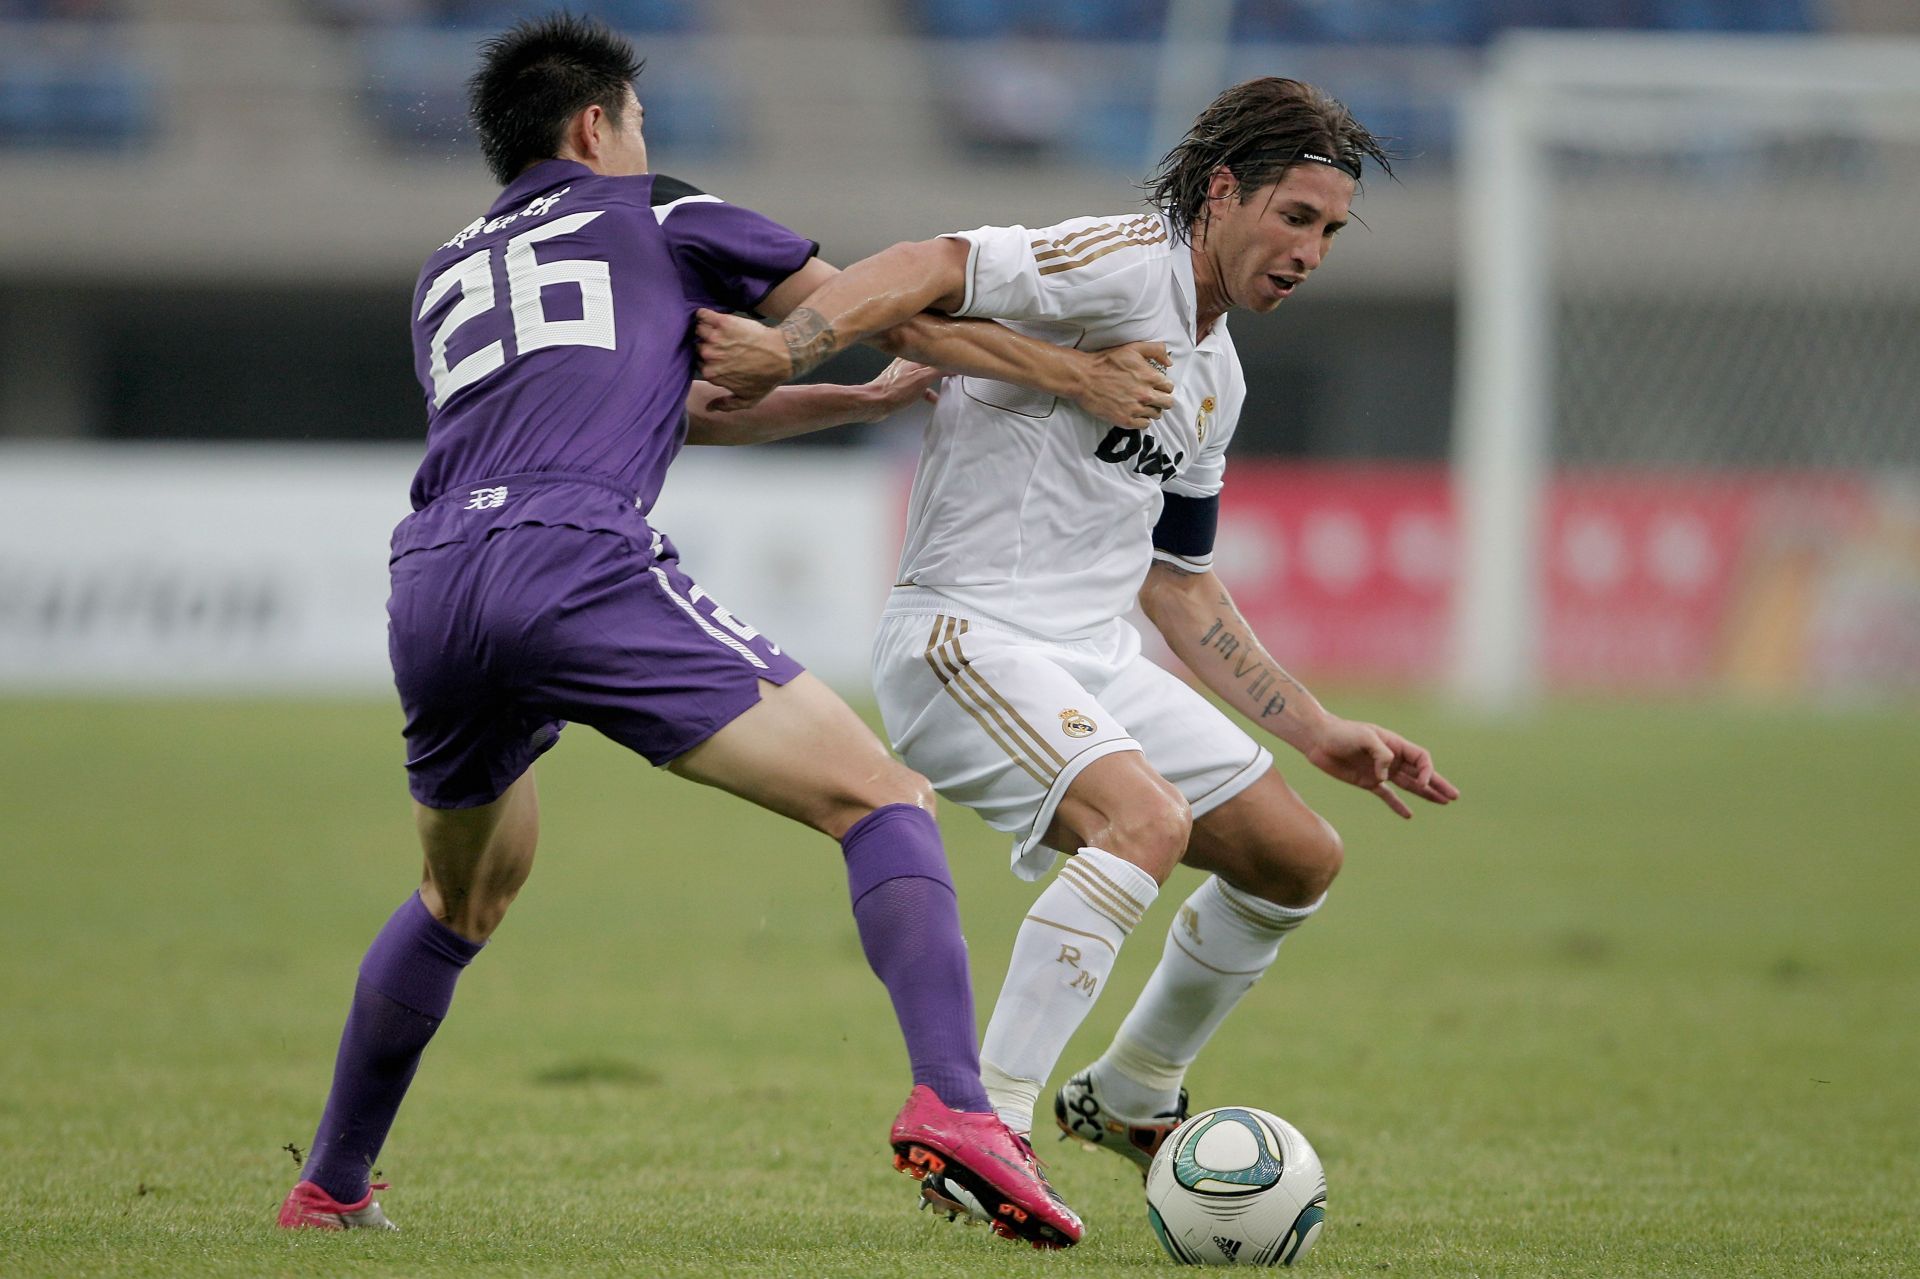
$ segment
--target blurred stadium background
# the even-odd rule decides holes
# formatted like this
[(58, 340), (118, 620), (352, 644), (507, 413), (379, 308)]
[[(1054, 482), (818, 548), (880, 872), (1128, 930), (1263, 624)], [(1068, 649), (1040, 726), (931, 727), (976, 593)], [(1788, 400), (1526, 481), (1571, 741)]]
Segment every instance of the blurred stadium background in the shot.
[[(1920, 268), (1907, 240), (1920, 191), (1915, 8), (1905, 0), (830, 0), (800, 6), (733, 0), (627, 0), (583, 5), (640, 39), (655, 167), (803, 228), (838, 262), (947, 229), (1130, 206), (1136, 181), (1220, 85), (1276, 71), (1326, 84), (1403, 154), (1399, 182), (1372, 175), (1332, 268), (1275, 318), (1235, 329), (1255, 395), (1238, 441), (1222, 570), (1284, 656), (1311, 678), (1461, 692), (1487, 706), (1575, 688), (1867, 701), (1920, 690)], [(423, 423), (406, 347), (407, 294), (422, 255), (492, 198), (462, 121), (462, 90), (477, 35), (539, 6), (501, 0), (7, 0), (0, 4), (0, 272), (0, 682), (16, 690), (201, 687), (384, 689), (382, 548)], [(690, 458), (661, 512), (716, 589), (842, 684), (857, 690), (916, 431), (898, 421), (753, 455)], [(878, 362), (852, 356), (823, 376), (862, 377)]]
[[(1231, 471), (1220, 568), (1285, 663), (1341, 710), (1393, 724), (1432, 747), (1467, 801), (1400, 825), (1366, 795), (1282, 762), (1349, 842), (1339, 894), (1194, 1071), (1195, 1099), (1265, 1104), (1303, 1125), (1333, 1170), (1330, 1234), (1310, 1263), (1325, 1275), (1883, 1277), (1914, 1273), (1920, 987), (1911, 776), (1920, 756), (1920, 252), (1920, 12), (1910, 0), (629, 0), (581, 4), (638, 37), (655, 166), (806, 230), (836, 262), (949, 229), (1130, 207), (1138, 178), (1222, 84), (1276, 71), (1321, 82), (1398, 143), (1400, 181), (1372, 176), (1329, 268), (1275, 315), (1234, 325), (1253, 391)], [(583, 731), (548, 759), (541, 873), (440, 1035), (384, 1158), (401, 1237), (282, 1239), (265, 1227), (322, 1096), (353, 964), (414, 865), (384, 641), (385, 545), (421, 444), (406, 313), (419, 261), (494, 197), (460, 120), (473, 42), (532, 5), (474, 0), (0, 0), (0, 1152), (0, 1274), (1157, 1274), (1133, 1173), (1056, 1147), (1053, 1175), (1094, 1231), (1066, 1257), (1017, 1256), (912, 1214), (875, 1152), (901, 1064), (883, 993), (861, 960), (827, 841), (647, 769)], [(865, 705), (865, 645), (892, 568), (917, 431), (900, 421), (757, 450), (692, 451), (670, 479), (660, 513), (700, 580)], [(1004, 873), (1004, 844), (968, 813), (943, 814), (984, 1010), (1031, 889)], [(1100, 1049), (1129, 1001), (1108, 995), (1068, 1051), (1070, 1069)], [(1138, 937), (1114, 977), (1137, 990), (1161, 944)], [(854, 380), (880, 364), (855, 353), (822, 373)], [(1181, 870), (1149, 935), (1196, 881)]]

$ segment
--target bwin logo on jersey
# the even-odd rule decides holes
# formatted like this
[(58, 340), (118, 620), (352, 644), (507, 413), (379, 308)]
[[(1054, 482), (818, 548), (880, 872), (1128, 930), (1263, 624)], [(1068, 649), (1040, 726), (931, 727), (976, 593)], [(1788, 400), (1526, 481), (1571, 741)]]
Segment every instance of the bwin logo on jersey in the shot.
[(1095, 456), (1101, 461), (1117, 464), (1131, 461), (1134, 472), (1158, 479), (1162, 483), (1175, 476), (1184, 459), (1184, 453), (1176, 451), (1169, 453), (1150, 432), (1114, 426), (1096, 449)]

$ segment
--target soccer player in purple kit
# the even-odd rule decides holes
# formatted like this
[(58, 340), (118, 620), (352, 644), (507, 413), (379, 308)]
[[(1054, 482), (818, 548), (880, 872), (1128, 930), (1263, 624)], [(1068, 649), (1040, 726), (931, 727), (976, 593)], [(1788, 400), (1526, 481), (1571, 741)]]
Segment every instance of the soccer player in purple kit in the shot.
[[(427, 259), (413, 301), (416, 369), (430, 404), (426, 451), (391, 547), (390, 652), (406, 718), (407, 765), (424, 859), (422, 885), (390, 918), (365, 955), (312, 1150), (278, 1217), (281, 1227), (391, 1228), (368, 1178), (427, 1043), (448, 1011), (457, 977), (493, 933), (530, 873), (539, 821), (532, 765), (572, 719), (586, 724), (682, 777), (731, 792), (840, 841), (862, 948), (891, 998), (908, 1050), (914, 1086), (889, 1135), (898, 1168), (960, 1180), (992, 1209), (998, 1232), (1049, 1248), (1076, 1242), (1081, 1222), (1047, 1185), (1029, 1148), (995, 1117), (982, 1085), (964, 938), (926, 780), (899, 763), (843, 702), (775, 643), (724, 609), (681, 571), (673, 543), (646, 520), (669, 464), (716, 390), (693, 384), (695, 310), (751, 310), (779, 319), (834, 274), (812, 242), (759, 215), (648, 171), (633, 49), (599, 25), (563, 14), (522, 24), (486, 43), (471, 89), (481, 147), (504, 192)], [(1090, 354), (1030, 341), (996, 325), (921, 315), (879, 343), (940, 367), (1020, 383), (1069, 398), (1119, 424), (1144, 425), (1171, 401), (1155, 343)], [(767, 439), (844, 408), (844, 397), (798, 388), (751, 407)], [(925, 376), (893, 368), (869, 395), (884, 406), (920, 393)]]

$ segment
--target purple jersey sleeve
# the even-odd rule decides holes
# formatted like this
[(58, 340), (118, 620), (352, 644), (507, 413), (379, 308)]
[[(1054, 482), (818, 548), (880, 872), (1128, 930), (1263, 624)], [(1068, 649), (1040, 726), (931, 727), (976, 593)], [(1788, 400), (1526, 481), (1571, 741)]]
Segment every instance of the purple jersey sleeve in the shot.
[(652, 209), (690, 297), (716, 309), (743, 311), (756, 307), (773, 288), (804, 266), (818, 251), (818, 245), (765, 216), (731, 204), (665, 175), (655, 175), (652, 190)]

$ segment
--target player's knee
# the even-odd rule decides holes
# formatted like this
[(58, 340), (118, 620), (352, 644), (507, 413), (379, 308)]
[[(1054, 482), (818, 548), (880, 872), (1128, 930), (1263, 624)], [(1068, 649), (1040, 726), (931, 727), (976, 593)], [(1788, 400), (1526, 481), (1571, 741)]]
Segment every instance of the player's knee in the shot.
[(1337, 831), (1327, 821), (1316, 814), (1310, 826), (1263, 850), (1259, 862), (1255, 883), (1244, 887), (1255, 896), (1288, 908), (1300, 908), (1313, 904), (1327, 893), (1342, 867), (1344, 859), (1343, 843)]
[(881, 780), (870, 808), (877, 808), (892, 805), (908, 805), (922, 809), (932, 816), (936, 810), (936, 794), (930, 781), (918, 772), (896, 762)]
[(836, 839), (842, 839), (850, 828), (875, 810), (892, 806), (903, 805), (921, 809), (931, 816), (937, 815), (936, 794), (928, 779), (897, 761), (889, 760), (886, 765), (859, 786), (850, 787), (832, 802), (823, 802), (816, 811), (801, 817), (810, 825)]
[(523, 874), (512, 884), (493, 883), (469, 887), (440, 885), (430, 878), (421, 886), (420, 895), (428, 910), (455, 932), (471, 941), (484, 942), (497, 930), (527, 877)]
[(1335, 828), (1323, 818), (1318, 818), (1316, 827), (1307, 839), (1302, 857), (1301, 890), (1305, 900), (1298, 904), (1305, 905), (1317, 900), (1327, 892), (1344, 865), (1343, 841)]
[(1097, 845), (1138, 866), (1163, 885), (1185, 854), (1192, 827), (1191, 811), (1183, 795), (1169, 783), (1162, 783), (1150, 791), (1133, 798), (1112, 818)]

